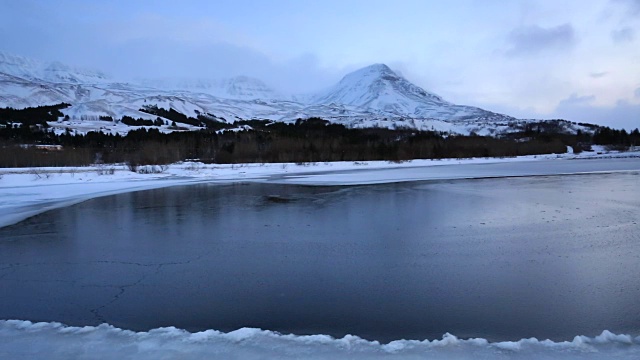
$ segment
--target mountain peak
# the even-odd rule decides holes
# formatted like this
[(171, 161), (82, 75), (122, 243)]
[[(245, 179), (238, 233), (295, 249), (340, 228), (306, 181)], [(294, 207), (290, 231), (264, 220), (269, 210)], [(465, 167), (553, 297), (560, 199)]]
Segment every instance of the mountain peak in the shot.
[(34, 74), (38, 72), (42, 68), (43, 64), (40, 62), (23, 56), (2, 52), (0, 52), (0, 72), (19, 77), (35, 77)]
[(139, 112), (140, 106), (151, 105), (174, 109), (184, 114), (193, 114), (194, 110), (230, 119), (266, 119), (280, 121), (310, 117), (320, 117), (358, 126), (377, 124), (385, 127), (398, 125), (425, 129), (428, 123), (431, 129), (449, 130), (453, 127), (444, 123), (479, 121), (502, 121), (513, 118), (473, 107), (452, 104), (412, 83), (387, 65), (380, 63), (370, 65), (347, 74), (334, 86), (319, 94), (302, 97), (287, 97), (275, 91), (260, 80), (245, 76), (222, 79), (172, 79), (142, 80), (138, 83), (116, 83), (97, 71), (81, 69), (58, 62), (46, 62), (0, 52), (0, 107), (22, 107), (65, 102), (72, 104), (73, 108), (65, 110), (65, 114), (77, 117), (107, 115), (117, 117), (125, 115), (135, 117), (151, 115)]
[(270, 88), (262, 81), (258, 79), (246, 76), (235, 76), (237, 77), (230, 78), (223, 81), (222, 86), (226, 94), (231, 96), (233, 98), (250, 100), (251, 99), (272, 99), (278, 96), (277, 92)]
[(371, 72), (386, 73), (395, 73), (386, 64), (380, 63), (376, 63), (365, 67), (359, 70)]
[(73, 67), (62, 63), (58, 61), (44, 62), (18, 55), (8, 53), (0, 52), (0, 72), (10, 75), (30, 79), (37, 79), (55, 82), (72, 83), (79, 83), (102, 82), (109, 78), (103, 73), (96, 70)]
[(403, 114), (419, 116), (417, 110), (424, 105), (443, 105), (448, 103), (438, 96), (415, 85), (396, 73), (384, 64), (378, 63), (360, 69), (345, 75), (338, 84), (326, 92), (314, 98), (314, 103), (325, 104), (333, 103), (344, 104), (391, 115)]
[(383, 77), (398, 78), (399, 76), (390, 68), (386, 65), (381, 63), (377, 63), (362, 68), (354, 71), (348, 74), (343, 77), (342, 81), (348, 80), (359, 79), (369, 79), (373, 80), (378, 79)]

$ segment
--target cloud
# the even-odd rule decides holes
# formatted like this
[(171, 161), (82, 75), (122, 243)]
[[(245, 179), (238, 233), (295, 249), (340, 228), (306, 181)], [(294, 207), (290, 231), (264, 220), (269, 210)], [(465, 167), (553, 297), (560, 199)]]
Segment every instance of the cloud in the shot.
[(558, 106), (558, 107), (575, 106), (582, 106), (587, 105), (595, 101), (596, 98), (595, 95), (583, 96), (578, 96), (578, 95), (574, 93), (568, 98), (561, 100)]
[(129, 40), (109, 46), (105, 51), (127, 55), (115, 57), (104, 56), (106, 61), (96, 58), (94, 64), (102, 68), (108, 68), (124, 79), (159, 78), (210, 79), (226, 78), (240, 75), (258, 78), (277, 90), (287, 93), (301, 93), (318, 90), (332, 84), (339, 79), (336, 69), (322, 68), (314, 54), (305, 54), (291, 59), (275, 60), (260, 51), (250, 47), (223, 42), (198, 44), (191, 42), (184, 42), (177, 39), (163, 39), (145, 38)]
[(634, 93), (634, 94), (636, 98), (640, 98), (640, 87), (636, 89)]
[[(477, 103), (473, 105), (479, 106), (485, 109), (509, 115), (523, 119), (564, 119), (570, 121), (588, 123), (611, 127), (617, 129), (625, 129), (630, 131), (640, 127), (640, 104), (634, 104), (624, 100), (617, 101), (614, 105), (606, 106), (595, 105), (596, 96), (592, 95), (584, 96), (579, 96), (575, 93), (570, 96), (560, 101), (554, 110), (550, 112), (540, 112), (533, 108), (529, 107), (521, 107), (505, 104)], [(636, 97), (640, 99), (640, 87), (636, 91)]]
[(595, 78), (601, 78), (606, 76), (610, 73), (605, 71), (606, 72), (593, 72), (589, 74), (590, 77)]
[(633, 104), (621, 99), (614, 106), (598, 106), (590, 104), (595, 100), (595, 96), (584, 96), (580, 97), (573, 93), (569, 98), (560, 101), (556, 109), (551, 115), (556, 118), (561, 118), (571, 121), (597, 124), (619, 129), (623, 128), (627, 130), (632, 130), (639, 127), (640, 123), (640, 104)]
[(612, 0), (616, 3), (621, 4), (625, 6), (627, 11), (626, 12), (628, 16), (640, 16), (640, 0)]
[[(294, 93), (314, 91), (331, 85), (339, 79), (339, 69), (322, 66), (314, 53), (307, 53), (284, 56), (261, 46), (260, 42), (247, 35), (237, 28), (207, 17), (168, 16), (145, 12), (106, 19), (96, 15), (94, 21), (84, 23), (76, 18), (64, 20), (57, 14), (48, 17), (42, 7), (50, 6), (48, 2), (38, 3), (27, 1), (16, 7), (24, 7), (20, 14), (34, 13), (28, 22), (20, 20), (26, 16), (13, 16), (0, 12), (0, 33), (14, 29), (19, 36), (7, 38), (0, 50), (46, 61), (59, 61), (66, 64), (100, 70), (119, 80), (128, 80), (146, 78), (163, 78), (210, 79), (225, 78), (242, 75), (258, 78), (270, 86), (285, 93)], [(107, 3), (87, 2), (84, 6), (108, 7)], [(51, 27), (56, 29), (55, 34), (50, 32)]]
[(619, 29), (617, 29), (611, 32), (611, 36), (614, 42), (617, 43), (632, 42), (635, 38), (635, 30), (632, 28), (627, 26)]
[(507, 40), (509, 44), (509, 48), (506, 55), (513, 56), (523, 56), (534, 55), (548, 51), (560, 51), (569, 49), (573, 47), (577, 41), (574, 28), (571, 24), (567, 23), (558, 26), (546, 28), (537, 25), (529, 26), (524, 26), (513, 29), (508, 35)]

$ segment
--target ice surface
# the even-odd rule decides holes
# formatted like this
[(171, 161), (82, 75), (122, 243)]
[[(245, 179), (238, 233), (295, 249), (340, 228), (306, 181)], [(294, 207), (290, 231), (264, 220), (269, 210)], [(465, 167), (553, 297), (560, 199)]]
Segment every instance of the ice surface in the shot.
[(317, 185), (349, 185), (431, 180), (562, 174), (640, 170), (640, 151), (623, 153), (590, 153), (536, 156), (526, 156), (500, 159), (496, 158), (425, 160), (416, 160), (400, 163), (379, 161), (359, 162), (342, 162), (303, 164), (277, 164), (208, 165), (199, 163), (187, 163), (173, 164), (160, 174), (140, 174), (129, 171), (125, 165), (108, 165), (74, 168), (0, 169), (0, 227), (15, 223), (42, 212), (80, 202), (91, 198), (119, 193), (203, 182), (217, 182), (224, 183), (248, 181), (265, 181), (292, 184)]
[[(185, 358), (189, 359), (210, 358), (309, 358), (313, 359), (360, 358), (509, 359), (640, 359), (640, 338), (624, 334), (614, 334), (606, 330), (596, 337), (577, 336), (571, 341), (557, 342), (532, 338), (516, 341), (490, 342), (485, 339), (460, 339), (450, 333), (437, 340), (398, 340), (385, 344), (368, 341), (352, 335), (337, 340), (327, 335), (285, 335), (265, 330), (245, 328), (227, 333), (211, 330), (193, 333), (171, 327), (155, 329), (147, 332), (135, 332), (116, 328), (105, 324), (98, 326), (70, 327), (57, 323), (36, 323), (14, 320), (0, 320), (0, 358), (38, 358), (57, 359), (80, 358), (133, 358), (140, 359)], [(114, 174), (99, 174), (110, 167), (23, 169), (0, 169), (0, 227), (44, 211), (94, 197), (122, 192), (203, 182), (269, 181), (312, 184), (347, 184), (454, 178), (462, 177), (513, 176), (516, 168), (549, 169), (550, 173), (570, 173), (578, 167), (582, 172), (597, 171), (640, 171), (639, 153), (600, 154), (586, 153), (579, 156), (594, 160), (569, 160), (578, 157), (572, 154), (504, 159), (452, 159), (440, 161), (419, 160), (400, 164), (381, 162), (353, 163), (329, 163), (306, 166), (289, 164), (213, 165), (194, 163), (174, 164), (161, 174), (138, 174), (130, 172), (122, 165), (114, 166)], [(618, 156), (623, 159), (604, 159)]]
[(135, 332), (121, 329), (105, 324), (97, 326), (71, 327), (58, 323), (37, 323), (15, 320), (1, 320), (0, 325), (0, 354), (7, 358), (35, 358), (58, 359), (81, 358), (106, 359), (207, 359), (214, 358), (269, 359), (273, 358), (284, 359), (337, 359), (341, 358), (358, 359), (387, 358), (416, 359), (420, 358), (445, 359), (640, 359), (640, 337), (634, 338), (628, 335), (612, 333), (606, 330), (596, 337), (576, 336), (572, 341), (556, 342), (531, 338), (513, 342), (489, 342), (484, 339), (460, 339), (448, 333), (443, 335), (442, 339), (420, 341), (416, 340), (398, 340), (385, 344), (374, 341), (369, 341), (350, 335), (337, 339), (324, 335), (309, 335), (301, 336), (251, 328), (244, 328), (225, 333), (214, 330), (192, 333), (172, 327), (154, 329), (147, 332)]

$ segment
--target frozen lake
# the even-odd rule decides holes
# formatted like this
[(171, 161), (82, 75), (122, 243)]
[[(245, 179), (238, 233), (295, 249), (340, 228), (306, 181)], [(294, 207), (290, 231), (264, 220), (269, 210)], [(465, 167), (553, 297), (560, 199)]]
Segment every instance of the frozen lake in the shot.
[(71, 325), (95, 325), (104, 322), (127, 329), (144, 330), (168, 325), (193, 331), (215, 329), (224, 331), (253, 327), (298, 334), (356, 335), (385, 342), (397, 339), (435, 339), (447, 331), (460, 337), (482, 337), (493, 341), (516, 340), (534, 336), (541, 339), (568, 340), (579, 334), (594, 336), (605, 330), (637, 336), (640, 332), (640, 177), (638, 171), (609, 174), (437, 181), (343, 187), (327, 187), (272, 184), (195, 185), (136, 192), (94, 199), (69, 207), (50, 211), (0, 231), (0, 319), (26, 319), (34, 321), (58, 321)]

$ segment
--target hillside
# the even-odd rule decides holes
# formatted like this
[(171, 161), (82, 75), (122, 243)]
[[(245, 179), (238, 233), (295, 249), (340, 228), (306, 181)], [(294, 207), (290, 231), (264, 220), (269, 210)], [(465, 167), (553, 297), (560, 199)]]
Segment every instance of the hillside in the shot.
[[(230, 124), (239, 120), (267, 120), (281, 122), (293, 122), (299, 119), (317, 117), (352, 128), (376, 127), (394, 129), (402, 128), (460, 134), (494, 135), (522, 128), (528, 121), (470, 106), (452, 104), (433, 93), (418, 87), (383, 64), (375, 64), (347, 74), (336, 86), (304, 98), (281, 94), (260, 80), (243, 76), (226, 79), (163, 79), (123, 82), (112, 79), (100, 71), (75, 68), (57, 62), (47, 63), (19, 56), (0, 53), (0, 107), (22, 108), (67, 103), (72, 105), (62, 111), (67, 121), (49, 122), (56, 132), (63, 132), (68, 129), (82, 133), (99, 130), (108, 133), (126, 134), (132, 128), (120, 121), (123, 117), (156, 121), (158, 116), (141, 110), (150, 107), (176, 111), (188, 118), (205, 117), (214, 121)], [(164, 132), (175, 131), (169, 126), (173, 120), (160, 116), (164, 124), (158, 128)], [(179, 125), (181, 129), (193, 130), (205, 125), (191, 122)], [(566, 122), (569, 132), (580, 128)], [(101, 118), (114, 119), (106, 124)]]

